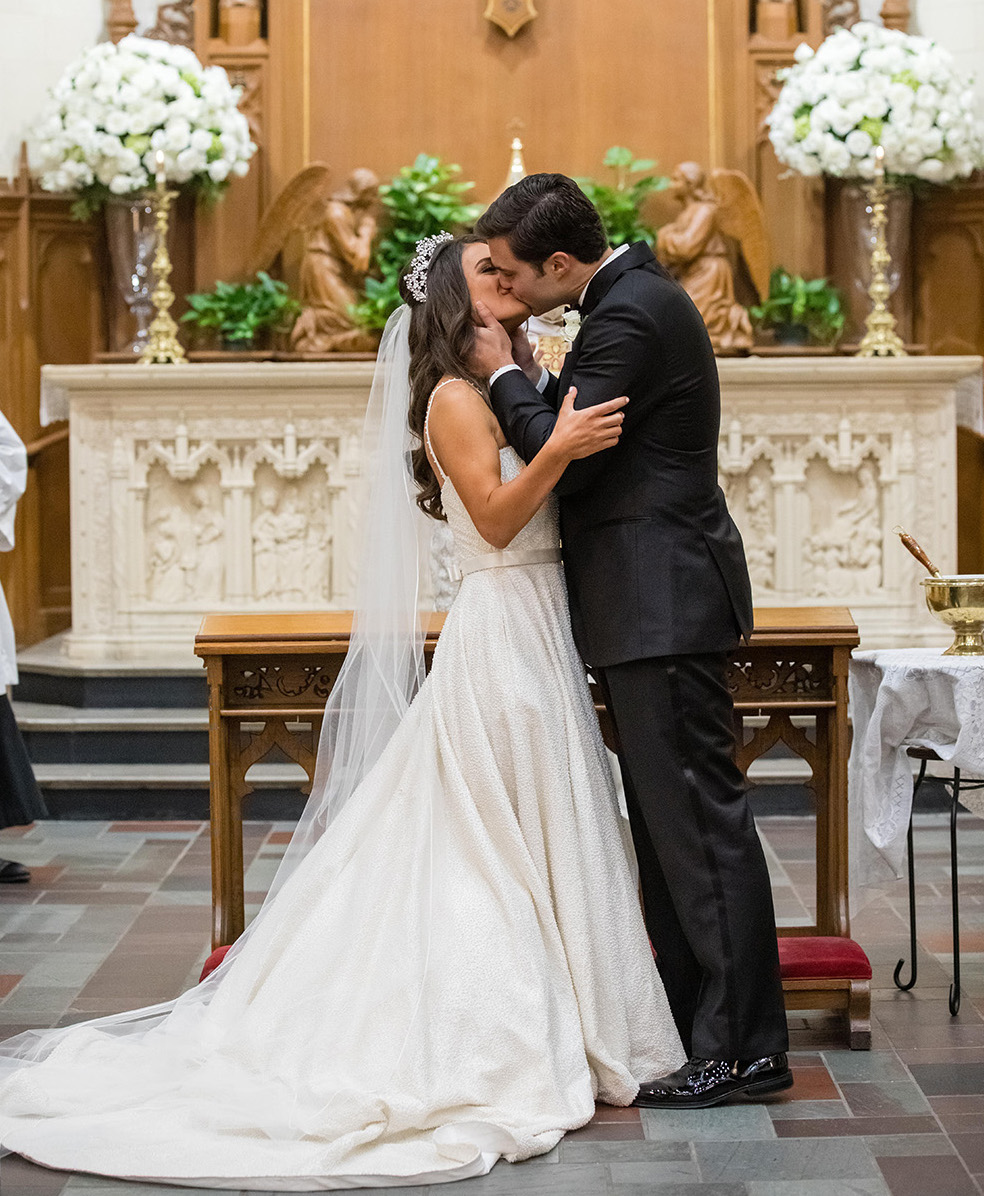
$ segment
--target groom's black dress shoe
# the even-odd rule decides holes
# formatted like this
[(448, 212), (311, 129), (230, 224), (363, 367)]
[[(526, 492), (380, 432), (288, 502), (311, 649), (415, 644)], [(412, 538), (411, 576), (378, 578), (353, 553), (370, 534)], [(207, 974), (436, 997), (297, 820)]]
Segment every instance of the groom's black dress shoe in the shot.
[(634, 1102), (636, 1106), (651, 1108), (705, 1108), (721, 1103), (738, 1094), (757, 1096), (791, 1087), (794, 1081), (784, 1052), (754, 1060), (725, 1061), (694, 1058), (678, 1070), (658, 1080), (642, 1085)]

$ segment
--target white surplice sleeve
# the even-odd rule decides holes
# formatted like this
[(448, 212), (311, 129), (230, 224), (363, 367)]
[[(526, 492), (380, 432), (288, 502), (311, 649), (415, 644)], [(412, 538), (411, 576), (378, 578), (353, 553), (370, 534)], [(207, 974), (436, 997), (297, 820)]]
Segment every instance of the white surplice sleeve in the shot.
[(0, 551), (9, 551), (14, 545), (14, 520), (17, 503), (25, 488), (27, 477), (27, 457), (24, 445), (4, 415), (0, 412)]
[[(17, 502), (24, 491), (27, 479), (27, 457), (24, 445), (6, 418), (0, 412), (0, 551), (9, 551), (14, 546), (14, 525)], [(0, 694), (4, 686), (17, 682), (16, 651), (14, 632), (3, 591), (0, 586)]]

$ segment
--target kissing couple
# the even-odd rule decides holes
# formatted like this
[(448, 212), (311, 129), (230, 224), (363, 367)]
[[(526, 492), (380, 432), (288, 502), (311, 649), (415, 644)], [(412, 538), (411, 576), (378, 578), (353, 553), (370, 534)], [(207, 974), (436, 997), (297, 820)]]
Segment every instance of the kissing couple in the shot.
[[(540, 173), (507, 190), (464, 238), (442, 234), (419, 244), (380, 347), (367, 419), (365, 457), (372, 462), (359, 597), (350, 651), (327, 707), (313, 791), (261, 911), (210, 977), (172, 1002), (59, 1029), (25, 1033), (0, 1046), (0, 1144), (52, 1168), (202, 1187), (293, 1191), (431, 1184), (485, 1174), (496, 1162), (540, 1155), (593, 1116), (596, 1102), (680, 1110), (773, 1092), (791, 1085), (770, 880), (734, 757), (733, 706), (725, 678), (727, 656), (751, 630), (751, 596), (743, 549), (716, 478), (720, 396), (714, 355), (698, 311), (642, 243), (610, 249), (597, 213), (570, 178)], [(432, 520), (447, 520), (461, 583), (424, 678)], [(558, 380), (536, 365), (522, 327), (529, 317), (566, 303), (580, 309), (580, 327)], [(632, 842), (628, 842), (584, 667), (600, 684), (616, 730)]]

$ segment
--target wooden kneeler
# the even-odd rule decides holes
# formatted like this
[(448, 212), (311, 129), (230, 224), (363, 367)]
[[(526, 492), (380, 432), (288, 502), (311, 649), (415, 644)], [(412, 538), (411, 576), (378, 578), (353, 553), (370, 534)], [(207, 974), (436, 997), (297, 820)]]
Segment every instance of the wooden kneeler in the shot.
[(781, 936), (778, 941), (782, 981), (786, 1010), (830, 1009), (844, 1012), (849, 1045), (852, 1050), (869, 1050), (871, 1045), (870, 999), (871, 964), (863, 949), (853, 939), (836, 936)]
[[(831, 1009), (844, 1011), (849, 1044), (852, 1050), (869, 1050), (871, 1045), (870, 996), (871, 965), (863, 949), (853, 939), (827, 936), (790, 936), (779, 938), (780, 967), (786, 1010)], [(225, 945), (215, 950), (206, 962), (201, 974), (202, 981), (222, 962), (229, 948)]]

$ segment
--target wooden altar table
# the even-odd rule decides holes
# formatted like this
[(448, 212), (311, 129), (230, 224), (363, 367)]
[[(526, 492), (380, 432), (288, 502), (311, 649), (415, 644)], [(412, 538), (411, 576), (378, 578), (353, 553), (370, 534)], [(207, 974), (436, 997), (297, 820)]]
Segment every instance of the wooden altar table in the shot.
[[(242, 800), (253, 788), (245, 778), (247, 770), (277, 746), (312, 778), (324, 706), (346, 653), (351, 627), (351, 612), (205, 615), (194, 644), (206, 667), (208, 684), (212, 871), (213, 948), (233, 942), (244, 929)], [(847, 682), (850, 653), (860, 640), (849, 609), (842, 607), (756, 608), (752, 642), (733, 654), (729, 680), (735, 697), (739, 764), (745, 773), (752, 762), (781, 740), (810, 763), (817, 808), (817, 923), (780, 929), (780, 935), (846, 936), (849, 932), (847, 882)], [(424, 653), (428, 664), (445, 616), (436, 613), (429, 624)], [(791, 720), (803, 714), (815, 718), (815, 738)], [(762, 715), (766, 721), (747, 734), (744, 717)], [(602, 711), (602, 725), (609, 745), (613, 741), (606, 713)], [(262, 724), (261, 730), (244, 729), (243, 724)]]

